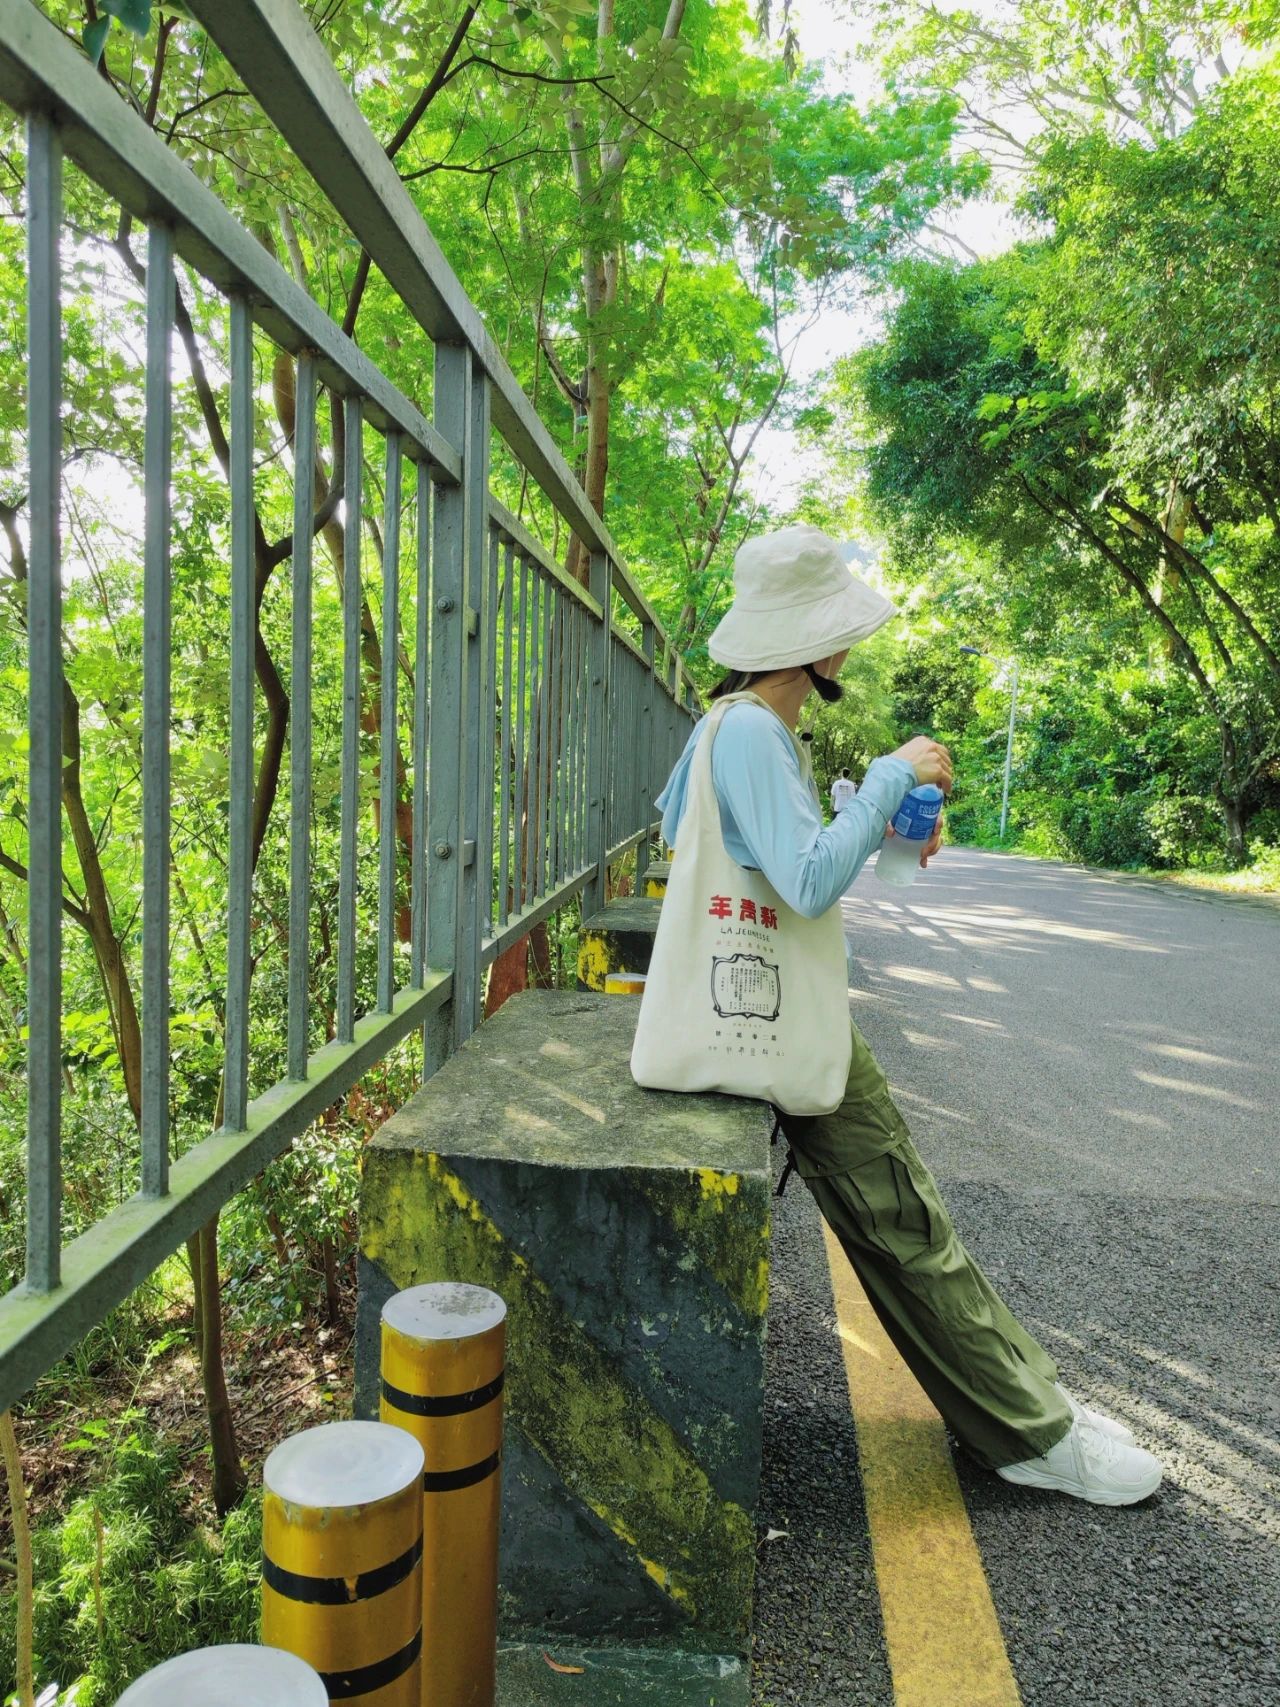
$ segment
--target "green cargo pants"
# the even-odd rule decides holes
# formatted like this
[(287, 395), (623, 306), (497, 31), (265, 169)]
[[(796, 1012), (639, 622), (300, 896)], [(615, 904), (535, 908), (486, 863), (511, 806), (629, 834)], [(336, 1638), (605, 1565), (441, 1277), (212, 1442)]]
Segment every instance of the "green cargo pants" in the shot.
[(891, 1341), (950, 1428), (976, 1459), (993, 1468), (1039, 1456), (1067, 1434), (1072, 1413), (1055, 1387), (1058, 1372), (1052, 1359), (1013, 1317), (958, 1239), (931, 1175), (920, 1159), (871, 1050), (854, 1025), (854, 1049), (846, 1094), (838, 1110), (822, 1117), (780, 1115), (799, 1172), (841, 1244)]

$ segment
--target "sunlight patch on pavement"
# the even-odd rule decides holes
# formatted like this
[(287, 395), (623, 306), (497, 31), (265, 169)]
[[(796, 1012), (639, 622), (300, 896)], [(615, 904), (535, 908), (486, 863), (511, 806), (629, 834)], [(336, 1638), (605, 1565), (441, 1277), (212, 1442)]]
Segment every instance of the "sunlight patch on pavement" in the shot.
[(956, 979), (946, 974), (924, 968), (894, 964), (884, 966), (883, 971), (887, 977), (904, 982), (949, 989), (956, 989), (960, 987)]
[(1004, 1033), (1007, 1029), (998, 1022), (990, 1020), (949, 1012), (943, 1012), (940, 1017), (956, 1022)]
[(1163, 1131), (1170, 1131), (1169, 1122), (1147, 1113), (1115, 1107), (1108, 1107), (1103, 1111), (1110, 1116), (1131, 1125)]
[[(1080, 1336), (1039, 1321), (1034, 1324), (1038, 1337), (1070, 1346), (1084, 1370), (1093, 1372), (1093, 1382), (1082, 1395), (1088, 1402), (1102, 1400), (1105, 1409), (1132, 1427), (1140, 1443), (1156, 1453), (1165, 1465), (1167, 1489), (1267, 1541), (1280, 1541), (1280, 1472), (1258, 1455), (1260, 1450), (1269, 1457), (1275, 1444), (1249, 1434), (1206, 1404), (1202, 1395), (1216, 1385), (1205, 1374), (1166, 1354), (1130, 1341), (1094, 1321)], [(1196, 1410), (1197, 1420), (1163, 1406), (1142, 1392), (1141, 1358), (1176, 1375), (1196, 1391), (1179, 1410)], [(1242, 1447), (1215, 1437), (1204, 1424), (1227, 1427), (1244, 1441)]]
[(915, 1104), (933, 1114), (967, 1125), (975, 1124), (974, 1119), (919, 1095), (908, 1091), (895, 1084), (890, 1089), (895, 1100), (903, 1100)]
[(1186, 1063), (1235, 1068), (1241, 1068), (1244, 1064), (1238, 1061), (1202, 1050), (1184, 1046), (1162, 1043), (1143, 1045), (1149, 1052), (1162, 1055)]
[(1138, 1080), (1154, 1087), (1174, 1091), (1181, 1095), (1193, 1095), (1220, 1102), (1242, 1110), (1261, 1111), (1261, 1104), (1219, 1087), (1166, 1077), (1135, 1069), (1134, 1075)]
[(984, 932), (986, 940), (1001, 940), (1024, 933), (1069, 939), (1095, 945), (1119, 948), (1134, 952), (1164, 955), (1170, 952), (1169, 947), (1152, 943), (1126, 933), (1110, 931), (1007, 910), (973, 911), (935, 906), (920, 910), (932, 921), (945, 927), (966, 927)]

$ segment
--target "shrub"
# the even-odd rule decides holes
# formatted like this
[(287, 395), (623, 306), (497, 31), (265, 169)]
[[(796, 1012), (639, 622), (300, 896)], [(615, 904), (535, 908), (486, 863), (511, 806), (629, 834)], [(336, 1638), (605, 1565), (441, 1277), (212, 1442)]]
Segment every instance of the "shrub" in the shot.
[(1145, 795), (1134, 793), (1116, 797), (1094, 794), (1082, 794), (1062, 803), (1059, 818), (1061, 832), (1074, 857), (1085, 863), (1115, 868), (1137, 867), (1151, 864), (1156, 857), (1156, 844), (1146, 817), (1149, 800)]
[(1156, 864), (1172, 867), (1181, 867), (1220, 859), (1225, 856), (1224, 822), (1217, 802), (1211, 798), (1197, 795), (1167, 796), (1153, 801), (1145, 807), (1144, 817), (1154, 845)]
[[(253, 1641), (257, 1629), (261, 1509), (252, 1495), (217, 1528), (193, 1522), (186, 1505), (178, 1450), (158, 1443), (137, 1412), (126, 1412), (117, 1422), (87, 1424), (75, 1446), (98, 1457), (100, 1475), (92, 1490), (75, 1500), (62, 1520), (37, 1527), (32, 1536), (36, 1588), (35, 1637), (38, 1689), (55, 1681), (77, 1707), (109, 1707), (129, 1683), (158, 1663), (192, 1647), (218, 1642)], [(16, 1672), (14, 1596), (0, 1599), (0, 1679), (11, 1680)]]

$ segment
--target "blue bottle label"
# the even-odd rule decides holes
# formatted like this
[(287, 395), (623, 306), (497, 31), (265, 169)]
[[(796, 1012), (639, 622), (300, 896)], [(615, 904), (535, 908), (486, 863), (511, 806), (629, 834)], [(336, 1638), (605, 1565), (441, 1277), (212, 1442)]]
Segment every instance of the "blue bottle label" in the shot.
[(911, 841), (927, 841), (932, 834), (942, 807), (943, 793), (936, 785), (926, 784), (909, 791), (892, 821), (895, 834)]

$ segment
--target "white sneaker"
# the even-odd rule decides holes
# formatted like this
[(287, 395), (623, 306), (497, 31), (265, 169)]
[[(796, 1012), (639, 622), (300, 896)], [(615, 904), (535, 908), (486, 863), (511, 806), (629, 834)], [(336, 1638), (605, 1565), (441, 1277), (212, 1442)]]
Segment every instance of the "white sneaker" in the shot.
[(1095, 1504), (1115, 1506), (1132, 1504), (1149, 1497), (1158, 1487), (1162, 1478), (1162, 1466), (1154, 1456), (1136, 1445), (1127, 1445), (1099, 1428), (1086, 1418), (1077, 1418), (1068, 1433), (1043, 1456), (997, 1469), (997, 1474), (1008, 1482), (1060, 1492)]
[(1127, 1426), (1115, 1419), (1094, 1410), (1079, 1401), (1059, 1383), (1055, 1383), (1056, 1389), (1068, 1405), (1076, 1420), (1086, 1420), (1101, 1432), (1125, 1444), (1134, 1445), (1135, 1438)]

